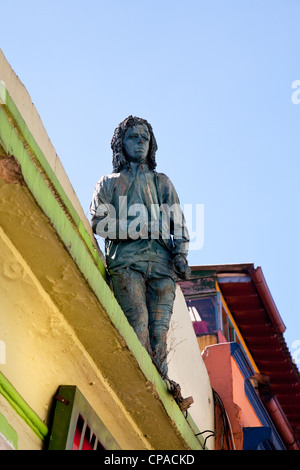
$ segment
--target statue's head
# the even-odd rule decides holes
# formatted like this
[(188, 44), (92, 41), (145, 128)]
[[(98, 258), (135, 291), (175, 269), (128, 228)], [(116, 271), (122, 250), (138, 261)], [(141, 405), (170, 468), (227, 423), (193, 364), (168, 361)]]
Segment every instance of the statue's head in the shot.
[(144, 119), (136, 117), (130, 116), (121, 122), (115, 130), (111, 143), (111, 147), (113, 151), (113, 172), (119, 172), (124, 166), (128, 162), (129, 158), (126, 152), (124, 144), (124, 139), (125, 135), (129, 129), (138, 126), (146, 126), (147, 129), (150, 136), (149, 146), (149, 150), (146, 159), (149, 169), (154, 170), (156, 166), (155, 156), (157, 149), (157, 144), (151, 125)]

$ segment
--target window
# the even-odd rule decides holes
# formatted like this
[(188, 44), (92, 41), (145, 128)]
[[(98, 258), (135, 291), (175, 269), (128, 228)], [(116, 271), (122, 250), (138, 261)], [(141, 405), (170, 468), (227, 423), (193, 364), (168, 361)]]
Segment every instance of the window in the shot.
[(216, 333), (217, 329), (217, 317), (216, 313), (217, 305), (216, 296), (208, 296), (195, 299), (191, 299), (187, 300), (187, 305), (194, 328), (197, 335), (206, 334), (212, 334)]
[(91, 430), (84, 418), (79, 414), (77, 420), (74, 437), (73, 441), (72, 450), (105, 450), (105, 449), (94, 433)]
[(241, 344), (241, 343), (235, 328), (224, 307), (222, 302), (222, 331), (225, 338), (228, 342), (235, 342), (239, 344)]
[(187, 299), (186, 301), (190, 316), (196, 335), (201, 336), (207, 334), (215, 335), (217, 331), (221, 331), (226, 341), (231, 342), (236, 342), (240, 344), (239, 338), (234, 326), (218, 293), (216, 294), (207, 296), (202, 296), (197, 298)]
[(60, 386), (57, 394), (55, 397), (55, 405), (53, 422), (49, 440), (48, 450), (120, 450), (120, 447), (112, 435), (76, 386)]

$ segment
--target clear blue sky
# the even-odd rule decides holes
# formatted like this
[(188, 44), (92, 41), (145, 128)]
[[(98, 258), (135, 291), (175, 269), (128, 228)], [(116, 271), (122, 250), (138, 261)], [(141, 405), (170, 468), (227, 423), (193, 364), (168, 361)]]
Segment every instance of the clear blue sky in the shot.
[(9, 62), (28, 90), (87, 216), (94, 185), (101, 175), (112, 172), (110, 141), (116, 125), (130, 114), (145, 118), (152, 124), (158, 143), (157, 170), (168, 174), (177, 189), (182, 204), (205, 204), (205, 239), (203, 249), (189, 253), (190, 265), (251, 262), (262, 268), (273, 297), (287, 328), (285, 338), (292, 353), (294, 341), (300, 340), (300, 322), (298, 294), (299, 274), (299, 151), (300, 105), (292, 102), (292, 83), (300, 78), (300, 3), (296, 0), (212, 0), (208, 1), (196, 0), (0, 0), (1, 23), (0, 32), (0, 46)]

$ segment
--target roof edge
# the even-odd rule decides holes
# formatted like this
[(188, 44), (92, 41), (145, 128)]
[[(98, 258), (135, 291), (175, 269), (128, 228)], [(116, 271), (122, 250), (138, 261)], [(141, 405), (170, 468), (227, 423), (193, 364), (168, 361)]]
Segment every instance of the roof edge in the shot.
[(280, 315), (265, 279), (261, 267), (255, 268), (253, 263), (237, 263), (235, 264), (202, 265), (191, 267), (192, 272), (203, 271), (213, 271), (217, 274), (225, 273), (232, 274), (245, 273), (250, 276), (265, 307), (268, 314), (277, 333), (284, 334), (286, 327)]
[(257, 267), (256, 269), (250, 269), (249, 274), (252, 280), (253, 281), (258, 292), (277, 333), (284, 334), (286, 327), (281, 317), (271, 294), (263, 274), (261, 267)]
[(199, 271), (213, 271), (217, 273), (238, 273), (240, 272), (247, 273), (250, 269), (254, 269), (254, 264), (252, 263), (234, 263), (232, 264), (219, 264), (205, 265), (201, 265), (191, 266), (191, 268), (192, 272)]

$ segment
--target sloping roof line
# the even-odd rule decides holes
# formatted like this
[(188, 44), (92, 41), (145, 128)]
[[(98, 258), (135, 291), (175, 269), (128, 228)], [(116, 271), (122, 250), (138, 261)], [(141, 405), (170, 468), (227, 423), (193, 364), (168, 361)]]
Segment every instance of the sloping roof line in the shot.
[(249, 269), (249, 273), (261, 298), (271, 320), (277, 332), (283, 334), (286, 329), (286, 327), (279, 313), (275, 303), (269, 289), (263, 274), (261, 267), (257, 267), (256, 269)]
[(272, 394), (276, 397), (292, 429), (296, 439), (300, 441), (300, 375), (297, 367), (293, 360), (283, 336), (286, 328), (277, 308), (260, 267), (254, 269), (254, 264), (245, 264), (198, 266), (191, 267), (195, 278), (197, 272), (206, 271), (214, 271), (219, 287), (231, 313), (261, 374), (269, 377)]

